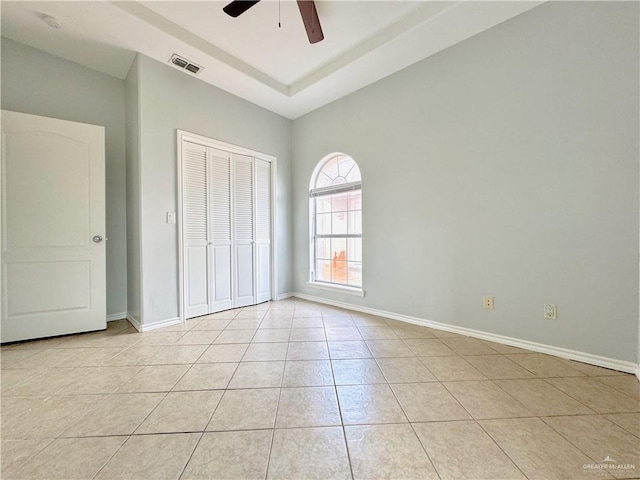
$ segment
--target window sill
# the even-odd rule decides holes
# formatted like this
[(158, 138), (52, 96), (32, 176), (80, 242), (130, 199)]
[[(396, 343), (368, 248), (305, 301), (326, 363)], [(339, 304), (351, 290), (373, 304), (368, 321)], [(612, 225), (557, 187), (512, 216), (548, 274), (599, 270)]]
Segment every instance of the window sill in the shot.
[(307, 282), (307, 286), (324, 290), (333, 291), (337, 293), (342, 293), (356, 296), (365, 297), (365, 292), (361, 288), (344, 286), (339, 285), (329, 284), (318, 282)]

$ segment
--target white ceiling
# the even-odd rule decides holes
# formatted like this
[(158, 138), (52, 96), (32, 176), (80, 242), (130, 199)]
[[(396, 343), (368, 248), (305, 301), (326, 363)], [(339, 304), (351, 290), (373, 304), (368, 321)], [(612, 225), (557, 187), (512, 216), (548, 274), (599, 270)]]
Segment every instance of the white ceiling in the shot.
[[(263, 0), (235, 20), (221, 11), (227, 1), (162, 1), (142, 2), (82, 1), (78, 2), (36, 1), (1, 1), (1, 32), (4, 36), (119, 78), (125, 78), (137, 51), (161, 62), (167, 62), (172, 54), (176, 53), (203, 67), (198, 78), (291, 119), (298, 117), (532, 8), (543, 2), (445, 2), (392, 0), (384, 1), (337, 1), (315, 0), (325, 38), (321, 43), (309, 45), (295, 0)], [(42, 21), (42, 14), (52, 15), (64, 25), (62, 29), (53, 29)], [(279, 14), (282, 27), (278, 27)]]

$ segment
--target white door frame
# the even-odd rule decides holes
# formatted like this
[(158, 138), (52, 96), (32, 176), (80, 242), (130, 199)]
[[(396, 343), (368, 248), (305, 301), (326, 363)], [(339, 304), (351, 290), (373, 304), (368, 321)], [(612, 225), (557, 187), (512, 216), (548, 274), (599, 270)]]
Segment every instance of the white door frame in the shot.
[(182, 142), (185, 140), (216, 149), (257, 158), (270, 162), (271, 166), (271, 243), (271, 296), (274, 301), (277, 297), (277, 249), (276, 226), (276, 207), (277, 169), (277, 158), (267, 154), (214, 139), (183, 130), (177, 129), (177, 210), (176, 221), (178, 228), (178, 273), (179, 317), (182, 324), (186, 321), (185, 314), (184, 261), (183, 217)]

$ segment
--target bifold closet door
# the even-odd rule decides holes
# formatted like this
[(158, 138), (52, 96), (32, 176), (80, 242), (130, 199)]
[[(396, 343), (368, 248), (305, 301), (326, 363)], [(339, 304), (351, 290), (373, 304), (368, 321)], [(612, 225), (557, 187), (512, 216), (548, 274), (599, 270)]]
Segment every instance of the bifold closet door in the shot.
[(244, 155), (228, 152), (183, 140), (182, 145), (182, 189), (183, 207), (182, 212), (184, 264), (183, 278), (185, 317), (189, 318), (271, 300), (271, 162)]
[(256, 220), (255, 233), (255, 250), (256, 258), (255, 265), (256, 303), (260, 303), (266, 301), (271, 300), (271, 166), (270, 162), (258, 159), (255, 159), (254, 170), (255, 168), (255, 216)]
[(210, 313), (208, 254), (209, 247), (208, 232), (208, 212), (209, 208), (207, 180), (208, 176), (207, 159), (207, 147), (184, 141), (182, 145), (183, 222), (185, 311), (186, 319)]
[(255, 257), (254, 253), (255, 245), (254, 184), (253, 180), (254, 174), (254, 158), (233, 153), (232, 158), (232, 182), (233, 200), (232, 204), (233, 220), (233, 227), (234, 271), (235, 275), (234, 290), (234, 308), (255, 304)]
[(211, 312), (216, 312), (233, 308), (232, 273), (233, 275), (232, 260), (231, 191), (231, 153), (209, 148), (209, 197), (210, 201), (209, 210), (209, 236), (210, 240), (209, 249), (209, 275)]

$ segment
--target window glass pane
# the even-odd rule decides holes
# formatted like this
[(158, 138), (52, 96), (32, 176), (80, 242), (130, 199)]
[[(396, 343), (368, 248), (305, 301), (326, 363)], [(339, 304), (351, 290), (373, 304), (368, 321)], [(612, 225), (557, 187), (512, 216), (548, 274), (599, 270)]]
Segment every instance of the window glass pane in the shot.
[(346, 177), (338, 176), (333, 180), (333, 185), (338, 185), (342, 184), (347, 183)]
[(326, 163), (322, 171), (331, 178), (334, 179), (339, 175), (338, 172), (338, 157), (334, 157)]
[(340, 193), (342, 194), (337, 194), (331, 195), (332, 205), (332, 212), (343, 212), (348, 210), (348, 194), (344, 193)]
[(347, 221), (348, 216), (347, 212), (341, 212), (337, 213), (332, 213), (332, 225), (331, 234), (346, 234), (348, 230), (347, 226), (348, 220)]
[(347, 261), (343, 260), (336, 259), (332, 260), (332, 267), (331, 271), (332, 275), (332, 282), (334, 283), (347, 284)]
[(327, 213), (331, 211), (331, 196), (320, 196), (322, 197), (317, 197), (315, 198), (316, 204), (316, 213)]
[(332, 259), (331, 240), (327, 238), (316, 238), (316, 259), (323, 259), (328, 260)]
[(348, 204), (349, 202), (348, 209), (351, 210), (361, 210), (362, 208), (362, 195), (361, 190), (356, 190), (358, 191), (350, 192), (349, 195)]
[(315, 188), (320, 188), (334, 185), (338, 185), (349, 182), (355, 182), (361, 180), (360, 172), (358, 167), (354, 160), (347, 156), (341, 155), (333, 158), (326, 162), (320, 171), (315, 181)]
[(338, 167), (338, 171), (339, 175), (343, 177), (347, 177), (347, 176), (355, 166), (354, 160), (349, 157), (345, 156), (341, 156), (337, 158)]
[(330, 186), (333, 184), (333, 178), (330, 177), (323, 172), (320, 172), (316, 180), (315, 188), (318, 188)]
[(354, 166), (346, 175), (346, 181), (348, 182), (352, 182), (361, 181), (361, 177), (359, 168), (358, 167), (354, 161)]
[(362, 238), (349, 238), (347, 241), (347, 261), (355, 261), (362, 262)]
[(318, 281), (331, 282), (331, 260), (317, 260), (315, 267), (315, 279)]
[(329, 213), (316, 214), (316, 233), (321, 235), (324, 234), (331, 234), (331, 218), (332, 214)]
[(362, 262), (348, 262), (348, 284), (351, 286), (362, 286)]
[(347, 260), (346, 256), (347, 244), (347, 240), (344, 238), (331, 238), (331, 256), (330, 258), (334, 259), (343, 260)]
[(338, 177), (338, 165), (337, 158), (335, 157), (325, 163), (316, 181), (316, 188), (333, 185), (335, 178)]
[(341, 283), (346, 284), (347, 280), (347, 276), (346, 265), (347, 267), (346, 248), (347, 242), (345, 238), (333, 238), (331, 241), (331, 249), (333, 253), (332, 260), (332, 281), (335, 283)]
[(348, 234), (362, 234), (362, 222), (361, 217), (362, 211), (349, 211), (348, 214)]

